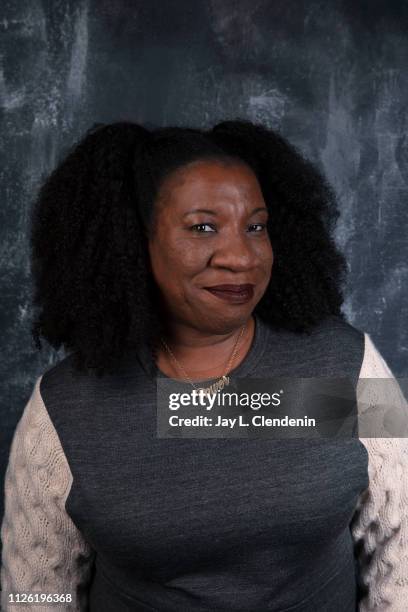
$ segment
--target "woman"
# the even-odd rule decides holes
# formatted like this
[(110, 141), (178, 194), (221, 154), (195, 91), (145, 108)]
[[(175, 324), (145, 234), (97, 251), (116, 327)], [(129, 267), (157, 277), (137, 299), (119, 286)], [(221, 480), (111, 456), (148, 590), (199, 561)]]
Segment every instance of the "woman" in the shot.
[[(5, 484), (5, 514), (2, 526), (2, 604), (5, 611), (13, 609), (19, 593), (56, 595), (40, 609), (52, 609), (58, 600), (65, 610), (115, 611), (140, 610), (308, 611), (405, 610), (408, 602), (407, 466), (402, 439), (285, 440), (269, 439), (163, 439), (156, 434), (156, 379), (161, 378), (187, 382), (196, 388), (239, 377), (349, 377), (357, 393), (362, 378), (393, 376), (368, 335), (348, 324), (340, 311), (346, 264), (331, 235), (338, 213), (332, 191), (318, 171), (281, 136), (263, 126), (244, 121), (226, 121), (207, 131), (184, 128), (145, 129), (129, 122), (95, 126), (69, 153), (43, 185), (33, 211), (31, 243), (36, 305), (40, 308), (32, 332), (39, 348), (41, 335), (57, 349), (62, 345), (71, 353), (37, 379), (13, 438)], [(368, 403), (360, 392), (359, 407)]]

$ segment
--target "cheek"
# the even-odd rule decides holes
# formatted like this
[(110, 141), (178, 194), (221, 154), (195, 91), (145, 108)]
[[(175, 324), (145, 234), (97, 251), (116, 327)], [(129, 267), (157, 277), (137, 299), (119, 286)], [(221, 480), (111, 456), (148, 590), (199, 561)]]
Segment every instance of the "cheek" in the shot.
[(264, 292), (269, 284), (272, 274), (273, 262), (274, 258), (271, 244), (270, 243), (262, 248), (258, 254), (260, 265), (259, 267), (262, 278), (260, 285), (261, 291)]
[(211, 246), (204, 244), (203, 240), (199, 245), (195, 240), (187, 239), (182, 236), (177, 235), (172, 238), (171, 242), (167, 243), (162, 250), (163, 257), (168, 260), (169, 264), (179, 272), (179, 275), (186, 275), (193, 274), (201, 270), (211, 252)]
[(266, 271), (270, 271), (272, 267), (274, 257), (273, 254), (273, 250), (270, 241), (267, 241), (260, 246), (257, 254), (258, 258), (261, 263), (261, 267)]
[(160, 241), (149, 247), (151, 265), (156, 282), (166, 294), (178, 295), (184, 292), (182, 288), (195, 274), (201, 270), (203, 263), (203, 255), (198, 253), (198, 249), (188, 248), (185, 243), (174, 241), (170, 244), (163, 241)]

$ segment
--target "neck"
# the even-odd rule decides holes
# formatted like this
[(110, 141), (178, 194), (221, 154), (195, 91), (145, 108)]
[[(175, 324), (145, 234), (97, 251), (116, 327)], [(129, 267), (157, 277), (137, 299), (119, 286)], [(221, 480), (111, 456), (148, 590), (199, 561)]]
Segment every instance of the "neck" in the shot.
[(172, 348), (180, 351), (193, 349), (204, 349), (207, 347), (216, 346), (220, 347), (224, 344), (228, 344), (231, 340), (235, 340), (237, 336), (240, 332), (243, 326), (247, 329), (254, 325), (254, 319), (252, 315), (245, 321), (238, 326), (224, 333), (209, 333), (183, 323), (172, 321), (166, 330), (165, 338), (166, 342), (171, 343)]
[[(242, 330), (243, 325), (245, 325), (244, 331), (238, 342), (236, 356), (231, 366), (232, 370), (244, 359), (251, 345), (254, 334), (255, 324), (252, 314), (248, 320), (238, 327), (224, 334), (206, 334), (195, 329), (182, 325), (174, 325), (164, 339), (174, 355), (189, 375), (214, 376), (221, 376), (230, 358), (237, 340)], [(163, 346), (159, 353), (158, 367), (166, 374), (174, 377), (180, 377), (180, 371), (167, 351)]]

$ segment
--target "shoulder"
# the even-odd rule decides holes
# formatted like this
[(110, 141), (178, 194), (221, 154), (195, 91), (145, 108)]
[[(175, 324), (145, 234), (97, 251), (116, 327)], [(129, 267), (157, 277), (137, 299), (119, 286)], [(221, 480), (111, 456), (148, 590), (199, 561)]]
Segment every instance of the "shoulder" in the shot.
[(364, 332), (347, 321), (344, 315), (331, 315), (326, 316), (312, 326), (306, 331), (294, 331), (275, 326), (269, 322), (261, 319), (262, 325), (267, 328), (271, 338), (276, 339), (282, 338), (283, 342), (288, 342), (302, 344), (311, 344), (317, 341), (336, 342), (340, 341), (345, 343), (353, 344), (357, 343), (361, 346), (364, 340)]
[(305, 331), (298, 331), (283, 329), (268, 323), (264, 334), (267, 339), (268, 346), (263, 358), (262, 368), (283, 376), (289, 374), (304, 377), (347, 377), (356, 383), (363, 359), (364, 349), (364, 333), (359, 329), (351, 324), (341, 315), (328, 315)]
[(364, 332), (356, 326), (347, 321), (344, 315), (329, 315), (323, 319), (313, 327), (310, 333), (311, 337), (318, 337), (320, 336), (332, 339), (338, 341), (338, 340), (352, 344), (358, 342), (360, 345), (364, 339)]
[[(364, 333), (359, 329), (350, 323), (341, 315), (329, 315), (315, 324), (306, 331), (299, 332), (289, 331), (279, 331), (278, 336), (281, 336), (282, 344), (296, 350), (307, 353), (312, 352), (313, 354), (321, 352), (328, 356), (346, 357), (352, 355), (357, 355), (362, 358), (364, 350)], [(271, 340), (275, 343), (277, 334), (272, 331)]]
[(85, 376), (77, 371), (75, 367), (75, 358), (74, 354), (70, 354), (61, 359), (60, 359), (44, 371), (40, 377), (40, 390), (51, 388), (55, 386), (62, 387), (65, 385), (70, 385), (74, 382), (80, 381)]
[(42, 374), (39, 385), (39, 392), (51, 416), (55, 420), (58, 414), (65, 412), (77, 411), (86, 406), (93, 405), (110, 393), (120, 392), (123, 385), (123, 373), (121, 369), (115, 374), (106, 374), (99, 376), (91, 372), (80, 372), (76, 367), (74, 354), (73, 353), (60, 360), (49, 368)]
[(321, 320), (313, 325), (308, 331), (302, 332), (288, 332), (286, 333), (294, 339), (300, 339), (305, 343), (310, 343), (323, 342), (327, 344), (338, 345), (339, 342), (345, 346), (350, 345), (355, 345), (362, 346), (364, 342), (364, 332), (346, 320), (345, 315), (328, 315)]

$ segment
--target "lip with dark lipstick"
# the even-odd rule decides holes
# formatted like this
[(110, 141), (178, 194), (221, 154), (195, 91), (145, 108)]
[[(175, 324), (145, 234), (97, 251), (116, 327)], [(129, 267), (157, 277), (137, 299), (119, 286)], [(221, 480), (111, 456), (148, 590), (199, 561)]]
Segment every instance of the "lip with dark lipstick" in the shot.
[(235, 284), (222, 284), (203, 288), (220, 299), (233, 304), (240, 304), (248, 302), (253, 298), (254, 290), (254, 284), (243, 284), (239, 285)]

